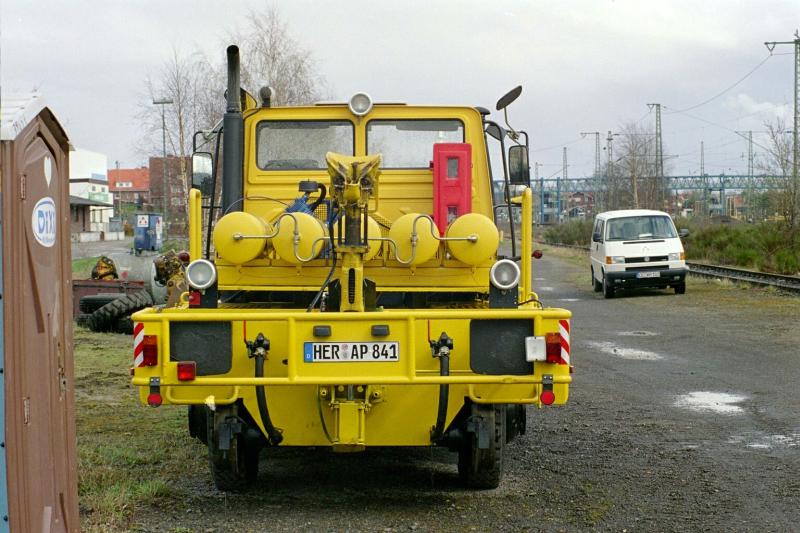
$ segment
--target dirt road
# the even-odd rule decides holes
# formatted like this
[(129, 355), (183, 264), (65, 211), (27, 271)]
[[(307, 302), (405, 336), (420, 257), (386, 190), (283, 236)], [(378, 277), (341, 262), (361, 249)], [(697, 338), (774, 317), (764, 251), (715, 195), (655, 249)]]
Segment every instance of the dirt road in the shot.
[[(797, 326), (800, 299), (729, 287), (722, 290), (712, 282), (692, 282), (683, 297), (666, 291), (652, 291), (606, 300), (591, 290), (587, 263), (548, 256), (534, 263), (535, 284), (544, 303), (573, 310), (573, 359), (577, 368), (569, 404), (561, 408), (528, 409), (528, 432), (508, 448), (505, 479), (497, 491), (470, 492), (457, 485), (455, 457), (443, 450), (376, 450), (354, 455), (335, 455), (322, 450), (275, 450), (262, 456), (262, 473), (255, 488), (245, 495), (226, 495), (214, 490), (207, 468), (180, 482), (180, 505), (149, 508), (135, 512), (136, 529), (142, 531), (631, 531), (786, 531), (796, 529), (800, 512), (800, 398), (796, 388), (800, 378), (800, 330)], [(198, 456), (205, 450), (197, 443)]]

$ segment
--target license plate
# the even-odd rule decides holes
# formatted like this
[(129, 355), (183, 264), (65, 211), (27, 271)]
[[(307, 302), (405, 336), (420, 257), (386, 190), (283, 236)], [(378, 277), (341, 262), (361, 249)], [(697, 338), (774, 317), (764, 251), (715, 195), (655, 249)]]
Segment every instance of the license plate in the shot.
[(399, 342), (391, 341), (382, 341), (378, 342), (304, 342), (304, 363), (322, 362), (334, 363), (339, 362), (391, 362), (399, 360)]
[(651, 271), (647, 272), (638, 272), (636, 276), (638, 278), (655, 278), (660, 277), (660, 272), (656, 271)]

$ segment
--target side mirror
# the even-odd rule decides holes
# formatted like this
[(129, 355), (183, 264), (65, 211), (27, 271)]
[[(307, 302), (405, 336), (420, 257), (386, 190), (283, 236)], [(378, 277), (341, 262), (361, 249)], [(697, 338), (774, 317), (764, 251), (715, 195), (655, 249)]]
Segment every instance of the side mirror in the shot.
[(212, 195), (212, 179), (213, 159), (210, 153), (202, 152), (195, 152), (192, 156), (192, 187), (201, 191), (202, 196), (206, 197)]
[(689, 229), (683, 228), (684, 229), (680, 229), (678, 233), (680, 238), (684, 238), (688, 236), (690, 233)]
[(505, 108), (509, 105), (515, 100), (519, 97), (522, 91), (522, 86), (518, 86), (513, 89), (507, 93), (497, 101), (496, 106), (496, 110), (500, 111)]
[(601, 242), (601, 234), (598, 232), (594, 232), (592, 236), (592, 241), (595, 242)]
[(509, 148), (509, 163), (510, 183), (514, 185), (521, 185), (530, 186), (530, 170), (528, 156), (528, 150), (526, 146), (522, 145), (514, 145)]
[(506, 133), (504, 129), (500, 127), (495, 124), (489, 124), (486, 128), (486, 133), (498, 141), (501, 141), (505, 137)]

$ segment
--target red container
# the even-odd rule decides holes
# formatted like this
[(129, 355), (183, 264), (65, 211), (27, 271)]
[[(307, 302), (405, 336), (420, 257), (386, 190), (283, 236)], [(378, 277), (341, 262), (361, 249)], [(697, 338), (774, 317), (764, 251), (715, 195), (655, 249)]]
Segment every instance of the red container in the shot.
[(471, 180), (472, 174), (471, 145), (466, 143), (438, 143), (433, 145), (433, 220), (443, 236), (449, 224), (459, 216), (471, 212)]

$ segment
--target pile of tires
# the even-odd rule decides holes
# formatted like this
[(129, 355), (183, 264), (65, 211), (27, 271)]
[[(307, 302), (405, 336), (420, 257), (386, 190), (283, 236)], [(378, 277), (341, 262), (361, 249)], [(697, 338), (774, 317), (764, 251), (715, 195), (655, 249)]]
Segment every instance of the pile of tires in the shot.
[(130, 315), (135, 312), (153, 305), (153, 299), (147, 291), (142, 290), (126, 294), (114, 293), (104, 293), (82, 297), (79, 303), (81, 313), (76, 319), (78, 324), (94, 331), (101, 332), (111, 332), (131, 334), (134, 330)]

